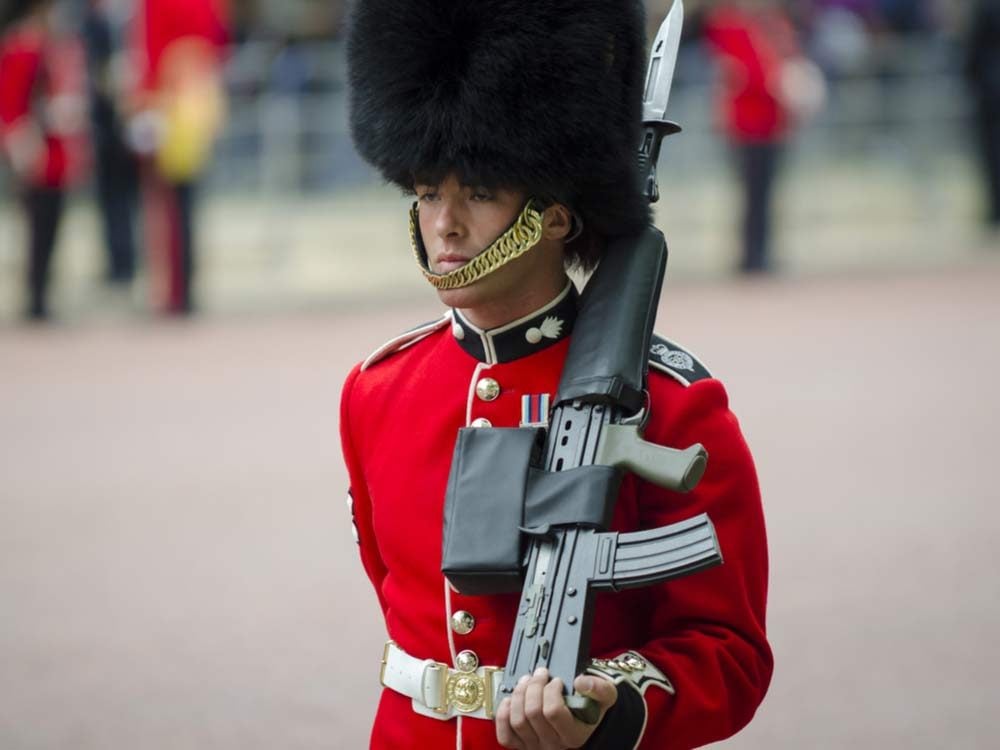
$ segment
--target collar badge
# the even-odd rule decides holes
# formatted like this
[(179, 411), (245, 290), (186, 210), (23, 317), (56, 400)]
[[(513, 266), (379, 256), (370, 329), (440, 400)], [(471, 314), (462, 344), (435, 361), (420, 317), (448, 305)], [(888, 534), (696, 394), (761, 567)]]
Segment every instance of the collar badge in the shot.
[(528, 329), (525, 334), (526, 340), (532, 344), (538, 344), (543, 338), (556, 339), (560, 336), (564, 323), (560, 318), (550, 316), (545, 318), (539, 327), (533, 327)]

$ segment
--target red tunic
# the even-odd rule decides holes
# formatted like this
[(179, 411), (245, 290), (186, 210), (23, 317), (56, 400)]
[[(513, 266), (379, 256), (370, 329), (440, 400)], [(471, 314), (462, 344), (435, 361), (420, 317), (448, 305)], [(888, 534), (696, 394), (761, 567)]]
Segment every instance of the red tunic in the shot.
[[(376, 590), (390, 637), (409, 654), (454, 665), (457, 651), (474, 650), (481, 664), (504, 666), (519, 595), (465, 596), (450, 590), (441, 572), (443, 504), (457, 430), (483, 417), (495, 427), (519, 427), (523, 394), (555, 394), (570, 338), (511, 361), (489, 365), (470, 355), (457, 341), (447, 320), (417, 340), (352, 371), (343, 388), (340, 425), (362, 562)], [(764, 629), (767, 576), (766, 542), (758, 485), (752, 460), (720, 381), (707, 377), (687, 385), (662, 371), (650, 371), (651, 416), (645, 438), (660, 444), (683, 447), (700, 441), (710, 454), (707, 472), (695, 491), (682, 496), (627, 476), (614, 515), (613, 528), (623, 531), (663, 526), (706, 511), (715, 524), (725, 561), (723, 566), (662, 585), (598, 596), (591, 655), (611, 659), (627, 650), (635, 650), (662, 670), (677, 689), (674, 696), (656, 685), (645, 691), (647, 721), (639, 748), (690, 748), (729, 736), (748, 723), (769, 685), (773, 662)], [(493, 722), (469, 717), (440, 721), (414, 713), (410, 698), (384, 688), (372, 735), (372, 748), (498, 748)], [(475, 627), (462, 636), (450, 628), (450, 614), (461, 609), (473, 614)], [(476, 395), (476, 383), (486, 376), (500, 384), (500, 396), (489, 402)], [(378, 656), (373, 654), (372, 675), (378, 674)]]
[(705, 30), (706, 36), (723, 63), (723, 77), (719, 100), (721, 119), (727, 133), (733, 140), (754, 142), (778, 140), (785, 135), (790, 124), (789, 113), (783, 101), (782, 80), (783, 67), (787, 59), (798, 52), (794, 29), (779, 9), (749, 11), (732, 4), (724, 4), (709, 15)]
[[(70, 37), (57, 37), (37, 23), (20, 23), (0, 40), (0, 151), (6, 151), (10, 160), (23, 163), (20, 177), (24, 183), (33, 187), (64, 188), (80, 176), (85, 165), (85, 107), (82, 72), (84, 65), (83, 52), (78, 41)], [(23, 152), (27, 149), (31, 152), (30, 157)]]

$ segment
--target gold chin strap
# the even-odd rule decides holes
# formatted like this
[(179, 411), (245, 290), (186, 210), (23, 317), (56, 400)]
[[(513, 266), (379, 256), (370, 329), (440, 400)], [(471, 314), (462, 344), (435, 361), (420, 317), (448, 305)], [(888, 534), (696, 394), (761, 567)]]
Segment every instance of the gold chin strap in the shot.
[(488, 247), (463, 266), (444, 274), (433, 273), (430, 269), (426, 251), (419, 230), (418, 205), (415, 201), (410, 210), (410, 237), (413, 250), (424, 277), (438, 290), (447, 290), (460, 288), (473, 284), (528, 251), (538, 243), (542, 234), (542, 213), (534, 200), (528, 200), (518, 217), (509, 228)]

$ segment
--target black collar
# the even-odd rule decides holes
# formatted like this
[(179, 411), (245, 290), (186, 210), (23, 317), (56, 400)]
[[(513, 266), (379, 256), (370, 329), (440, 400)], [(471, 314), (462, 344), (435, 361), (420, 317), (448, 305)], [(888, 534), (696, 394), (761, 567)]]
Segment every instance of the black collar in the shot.
[(476, 359), (489, 364), (509, 362), (542, 350), (569, 336), (575, 323), (577, 312), (577, 292), (572, 282), (567, 280), (567, 285), (557, 297), (535, 312), (498, 328), (483, 330), (472, 324), (456, 309), (452, 310), (452, 334), (459, 346)]

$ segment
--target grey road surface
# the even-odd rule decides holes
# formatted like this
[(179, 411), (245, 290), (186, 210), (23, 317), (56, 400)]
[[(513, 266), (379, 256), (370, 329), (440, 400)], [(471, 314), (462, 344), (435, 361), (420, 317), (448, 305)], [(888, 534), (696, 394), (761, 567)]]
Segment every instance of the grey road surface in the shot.
[[(212, 319), (185, 323), (111, 323), (0, 331), (0, 749), (302, 750), (364, 747), (378, 694), (377, 670), (384, 631), (351, 537), (337, 435), (338, 388), (350, 365), (391, 335), (437, 314), (430, 298), (423, 304), (313, 314)], [(770, 693), (752, 725), (724, 747), (748, 750), (783, 748), (993, 748), (1000, 728), (1000, 575), (1000, 494), (995, 473), (1000, 449), (1000, 264), (988, 263), (972, 270), (917, 275), (817, 280), (725, 282), (668, 289), (658, 328), (696, 351), (725, 382), (759, 465), (768, 520), (772, 566), (769, 625), (778, 664)]]

